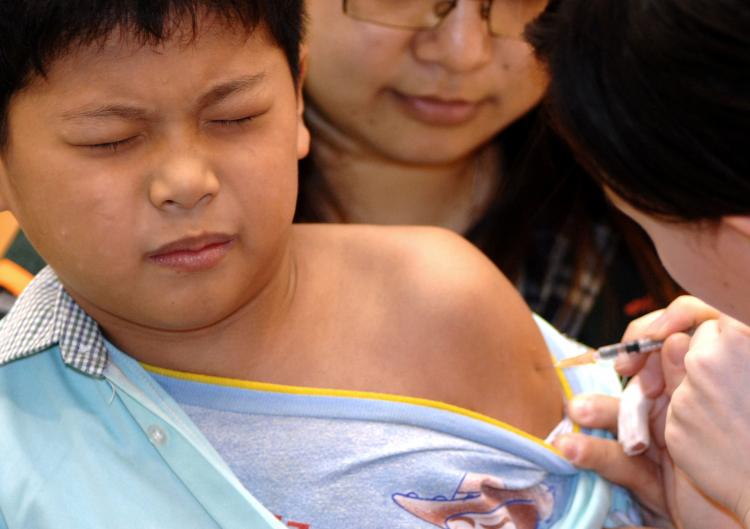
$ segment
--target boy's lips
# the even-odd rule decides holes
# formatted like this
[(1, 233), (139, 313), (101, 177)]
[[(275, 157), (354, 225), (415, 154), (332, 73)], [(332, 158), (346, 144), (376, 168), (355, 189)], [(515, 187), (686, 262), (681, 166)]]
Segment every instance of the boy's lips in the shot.
[(475, 102), (462, 99), (449, 99), (438, 97), (409, 95), (394, 91), (397, 100), (406, 113), (418, 120), (430, 125), (445, 126), (458, 126), (469, 122), (476, 116), (480, 109), (482, 101)]
[(186, 272), (195, 272), (209, 269), (219, 264), (224, 257), (229, 251), (236, 241), (235, 237), (223, 234), (208, 234), (196, 237), (187, 237), (164, 245), (146, 255), (148, 260), (160, 266)]

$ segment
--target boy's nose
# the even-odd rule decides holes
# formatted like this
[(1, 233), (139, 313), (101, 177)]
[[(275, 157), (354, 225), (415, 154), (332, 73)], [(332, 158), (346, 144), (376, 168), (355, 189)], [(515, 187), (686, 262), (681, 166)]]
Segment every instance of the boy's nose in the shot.
[(169, 211), (190, 210), (202, 204), (210, 202), (219, 190), (219, 181), (214, 173), (203, 159), (197, 156), (182, 156), (171, 158), (160, 167), (150, 182), (149, 199), (155, 207)]
[(445, 68), (456, 73), (469, 72), (482, 67), (491, 61), (492, 55), (493, 38), (490, 34), (487, 21), (482, 15), (482, 2), (475, 0), (459, 0), (454, 8), (446, 16), (437, 27), (416, 32), (412, 44), (414, 55), (420, 61), (440, 64)]

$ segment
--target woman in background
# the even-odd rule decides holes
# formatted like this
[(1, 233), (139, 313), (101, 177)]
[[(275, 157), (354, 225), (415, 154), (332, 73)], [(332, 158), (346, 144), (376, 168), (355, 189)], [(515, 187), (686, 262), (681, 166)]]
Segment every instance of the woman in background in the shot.
[[(302, 165), (298, 221), (439, 225), (463, 234), (485, 252), (516, 284), (531, 308), (564, 332), (594, 346), (619, 339), (628, 321), (658, 303), (669, 302), (675, 294), (637, 230), (609, 209), (600, 191), (583, 177), (566, 148), (552, 136), (539, 118), (538, 105), (548, 80), (521, 36), (525, 25), (543, 10), (547, 0), (514, 1), (356, 0), (309, 0), (309, 62), (305, 88), (308, 122), (313, 135), (312, 154)], [(633, 260), (633, 247), (640, 257)]]

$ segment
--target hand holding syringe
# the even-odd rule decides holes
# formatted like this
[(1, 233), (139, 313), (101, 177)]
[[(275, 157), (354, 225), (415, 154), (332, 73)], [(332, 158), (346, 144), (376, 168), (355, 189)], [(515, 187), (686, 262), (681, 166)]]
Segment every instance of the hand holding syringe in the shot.
[[(655, 392), (650, 388), (643, 388), (642, 377), (638, 377), (622, 392), (618, 421), (618, 439), (627, 455), (639, 455), (647, 450), (651, 441), (649, 422), (649, 415), (653, 407)], [(649, 353), (660, 351), (669, 337), (662, 335), (664, 339), (638, 338), (590, 350), (580, 355), (558, 361), (556, 367), (563, 369), (591, 364), (603, 360), (618, 359), (620, 365), (636, 359), (644, 366)], [(643, 318), (649, 321), (648, 330), (658, 324), (658, 317), (664, 313), (660, 311), (651, 317), (647, 316)], [(625, 336), (632, 335), (635, 330), (629, 329)], [(685, 334), (690, 335), (695, 329), (689, 328)], [(634, 324), (637, 328), (643, 321), (639, 320)], [(663, 371), (657, 374), (659, 379), (663, 378)], [(658, 392), (663, 392), (663, 386), (658, 388)], [(645, 375), (652, 374), (647, 371)]]
[[(672, 303), (667, 309), (636, 320), (625, 333), (624, 341), (647, 337), (664, 342), (659, 354), (619, 354), (615, 366), (620, 375), (635, 376), (629, 391), (654, 400), (651, 412), (642, 415), (643, 427), (652, 434), (652, 445), (644, 455), (629, 458), (612, 441), (576, 433), (562, 438), (555, 444), (569, 460), (578, 466), (596, 471), (611, 481), (626, 486), (654, 513), (680, 521), (684, 528), (705, 528), (744, 527), (728, 512), (706, 497), (723, 498), (725, 492), (750, 491), (734, 478), (750, 467), (738, 452), (750, 445), (750, 431), (744, 431), (750, 411), (745, 382), (750, 379), (750, 334), (746, 336), (747, 360), (731, 366), (731, 358), (739, 362), (742, 350), (736, 343), (728, 348), (717, 335), (719, 312), (696, 298), (684, 297)], [(577, 397), (569, 409), (571, 418), (585, 428), (608, 428), (621, 438), (626, 437), (621, 427), (616, 426), (619, 404), (610, 397), (591, 395)], [(688, 351), (699, 359), (689, 361), (686, 369), (685, 358)], [(709, 373), (704, 373), (704, 366), (714, 366)], [(691, 330), (699, 328), (694, 338), (690, 336)], [(664, 501), (671, 498), (672, 510)], [(718, 466), (725, 470), (717, 474)], [(633, 406), (625, 401), (622, 406)], [(667, 414), (668, 405), (673, 413)]]

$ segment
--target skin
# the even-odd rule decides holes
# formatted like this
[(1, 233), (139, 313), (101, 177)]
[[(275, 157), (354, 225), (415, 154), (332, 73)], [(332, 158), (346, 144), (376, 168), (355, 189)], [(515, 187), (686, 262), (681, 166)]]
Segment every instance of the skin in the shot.
[[(309, 30), (309, 66), (306, 84), (307, 118), (315, 139), (312, 152), (345, 207), (348, 220), (390, 224), (407, 223), (434, 224), (462, 231), (470, 220), (470, 205), (483, 202), (496, 185), (497, 161), (491, 156), (477, 162), (477, 157), (492, 138), (538, 103), (546, 85), (546, 78), (527, 44), (517, 39), (491, 38), (477, 2), (461, 1), (437, 28), (422, 30), (395, 29), (353, 19), (342, 13), (340, 1), (311, 0), (308, 4), (311, 23)], [(471, 104), (473, 110), (456, 122), (441, 121), (445, 116), (462, 112), (448, 103), (459, 101)], [(475, 189), (474, 175), (478, 165), (484, 177)]]
[[(750, 374), (746, 361), (750, 353), (750, 328), (742, 322), (750, 320), (750, 311), (747, 304), (746, 266), (750, 261), (750, 223), (748, 217), (738, 216), (725, 217), (714, 223), (685, 224), (669, 223), (640, 212), (616, 196), (609, 194), (615, 205), (642, 225), (654, 242), (662, 260), (674, 278), (691, 291), (706, 297), (715, 307), (691, 296), (680, 297), (666, 309), (646, 316), (632, 323), (622, 340), (647, 337), (666, 341), (660, 354), (619, 360), (616, 368), (623, 375), (637, 375), (645, 393), (660, 403), (652, 414), (650, 427), (656, 443), (645, 458), (626, 459), (619, 448), (580, 436), (563, 439), (562, 450), (572, 461), (612, 476), (613, 480), (628, 485), (657, 505), (656, 511), (670, 516), (678, 527), (747, 527), (750, 522), (750, 470), (741, 449), (750, 440), (750, 428), (746, 419), (749, 409), (746, 387)], [(610, 417), (617, 406), (597, 396), (590, 398), (589, 410), (608, 407)], [(632, 473), (637, 467), (645, 481), (636, 482), (624, 476)], [(655, 490), (654, 483), (662, 485), (661, 495)], [(590, 417), (577, 417), (585, 423), (590, 421)]]
[[(261, 34), (221, 33), (225, 28), (208, 29), (199, 46), (182, 45), (177, 38), (158, 48), (143, 47), (118, 34), (112, 35), (101, 50), (97, 46), (74, 50), (53, 64), (46, 79), (36, 78), (29, 87), (14, 97), (9, 109), (10, 141), (3, 158), (1, 189), (3, 206), (12, 210), (33, 244), (53, 267), (75, 299), (98, 320), (110, 326), (115, 336), (137, 330), (192, 332), (231, 318), (266, 291), (277, 298), (289, 280), (289, 257), (285, 254), (296, 189), (296, 160), (307, 153), (308, 135), (300, 119), (300, 107), (282, 52), (264, 43)], [(191, 276), (155, 264), (148, 256), (164, 245), (185, 237), (225, 233), (234, 246), (219, 266)], [(196, 300), (201, 300), (201, 311), (194, 310)], [(92, 114), (117, 104), (117, 109)]]
[[(477, 250), (457, 236), (441, 230), (350, 226), (292, 226), (298, 159), (306, 154), (310, 137), (301, 119), (303, 108), (284, 55), (260, 27), (250, 35), (204, 16), (195, 35), (182, 33), (176, 21), (172, 38), (157, 46), (143, 45), (118, 30), (96, 45), (71, 48), (10, 101), (9, 142), (0, 154), (0, 206), (13, 212), (39, 253), (52, 265), (69, 293), (100, 325), (109, 340), (141, 362), (180, 371), (290, 385), (384, 392), (432, 399), (474, 410), (545, 437), (562, 416), (562, 394), (547, 350), (526, 306), (503, 276)], [(199, 247), (175, 251), (173, 243), (184, 246), (186, 236)]]
[(663, 221), (639, 211), (609, 191), (608, 196), (615, 206), (642, 226), (654, 242), (662, 262), (673, 278), (690, 293), (714, 306), (720, 311), (744, 322), (750, 322), (750, 287), (747, 281), (747, 271), (750, 267), (750, 217), (730, 216), (719, 219), (716, 223), (680, 223)]

